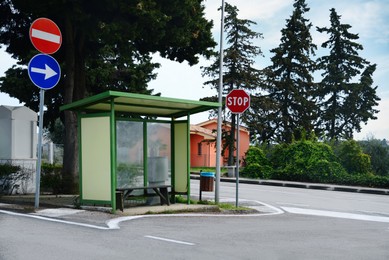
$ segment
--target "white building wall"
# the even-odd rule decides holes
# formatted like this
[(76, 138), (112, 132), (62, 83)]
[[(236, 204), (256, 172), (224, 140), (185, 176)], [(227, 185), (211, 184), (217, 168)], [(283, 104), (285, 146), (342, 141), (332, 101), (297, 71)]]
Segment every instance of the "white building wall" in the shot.
[(36, 145), (34, 141), (36, 134), (36, 124), (32, 121), (14, 119), (12, 120), (13, 138), (12, 159), (31, 159), (36, 158)]
[(28, 178), (18, 182), (18, 188), (13, 192), (20, 193), (31, 193), (35, 192), (36, 161), (37, 133), (37, 113), (26, 107), (22, 107), (0, 106), (0, 163), (10, 163), (14, 165), (18, 165), (22, 167), (22, 171), (28, 175)]
[(0, 118), (0, 159), (9, 159), (12, 157), (11, 154), (11, 143), (12, 145), (11, 138), (11, 127), (10, 120), (4, 118)]

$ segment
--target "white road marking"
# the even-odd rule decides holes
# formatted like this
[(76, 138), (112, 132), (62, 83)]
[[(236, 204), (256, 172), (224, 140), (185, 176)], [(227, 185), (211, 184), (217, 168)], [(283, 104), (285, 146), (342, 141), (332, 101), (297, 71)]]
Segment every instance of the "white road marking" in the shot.
[(85, 227), (103, 230), (107, 230), (112, 229), (108, 227), (104, 227), (93, 225), (87, 224), (74, 222), (57, 219), (40, 216), (29, 214), (15, 213), (15, 212), (0, 210), (0, 214), (1, 213), (9, 215), (18, 216), (36, 219), (42, 220), (59, 223), (68, 224), (72, 225)]
[(152, 239), (159, 240), (163, 241), (168, 242), (179, 244), (187, 245), (192, 246), (196, 244), (192, 243), (176, 240), (170, 239), (159, 237), (151, 236), (147, 235), (144, 237)]
[(378, 215), (387, 216), (389, 217), (389, 213), (388, 212), (384, 212), (370, 211), (361, 210), (358, 212), (369, 214), (374, 214)]
[(277, 202), (278, 205), (285, 205), (289, 206), (302, 207), (309, 207), (311, 206), (307, 204), (291, 203)]
[(389, 223), (389, 217), (374, 216), (368, 215), (357, 214), (340, 212), (330, 211), (319, 210), (307, 209), (300, 208), (286, 207), (280, 207), (285, 211), (294, 214), (310, 215), (317, 216), (331, 217), (336, 218), (351, 219), (356, 220), (371, 221)]

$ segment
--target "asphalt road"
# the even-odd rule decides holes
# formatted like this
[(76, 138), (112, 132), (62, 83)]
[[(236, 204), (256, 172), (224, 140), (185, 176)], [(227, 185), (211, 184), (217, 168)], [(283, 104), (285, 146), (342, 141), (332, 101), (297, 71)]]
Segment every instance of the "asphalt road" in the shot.
[[(253, 185), (247, 184), (239, 184), (239, 200), (253, 200), (263, 202), (279, 208), (294, 208), (318, 210), (369, 215), (387, 217), (389, 218), (389, 195), (381, 195), (347, 192), (309, 189), (295, 188), (288, 188), (276, 186)], [(220, 201), (232, 198), (235, 202), (236, 194), (236, 183), (227, 183), (221, 182), (220, 195)], [(191, 184), (192, 195), (198, 195), (199, 191), (198, 181), (192, 179)], [(214, 192), (202, 192), (203, 199), (215, 200)]]
[[(160, 216), (134, 219), (130, 221), (121, 222), (119, 230), (102, 230), (59, 223), (47, 222), (43, 220), (0, 214), (0, 259), (155, 259), (301, 259), (389, 259), (389, 196), (325, 191), (263, 186), (240, 185), (240, 199), (245, 200), (256, 200), (275, 206), (279, 209), (279, 214), (256, 216), (192, 216), (188, 217)], [(235, 195), (235, 184), (223, 183), (220, 198), (232, 200)], [(197, 181), (192, 181), (192, 193), (196, 193)], [(203, 197), (207, 195), (213, 197), (213, 193), (203, 193)], [(357, 216), (364, 218), (358, 220)]]

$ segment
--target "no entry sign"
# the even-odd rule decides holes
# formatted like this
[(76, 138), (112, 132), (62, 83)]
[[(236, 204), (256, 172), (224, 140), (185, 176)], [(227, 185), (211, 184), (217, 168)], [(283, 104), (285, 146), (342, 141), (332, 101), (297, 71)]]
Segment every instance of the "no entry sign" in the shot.
[(60, 47), (62, 43), (62, 35), (60, 30), (58, 26), (51, 20), (47, 18), (39, 18), (32, 23), (29, 31), (30, 39), (35, 48), (39, 51), (46, 54), (52, 54), (56, 52)]
[(240, 89), (233, 89), (226, 97), (226, 105), (229, 110), (233, 113), (238, 114), (242, 113), (250, 107), (250, 97), (244, 90)]

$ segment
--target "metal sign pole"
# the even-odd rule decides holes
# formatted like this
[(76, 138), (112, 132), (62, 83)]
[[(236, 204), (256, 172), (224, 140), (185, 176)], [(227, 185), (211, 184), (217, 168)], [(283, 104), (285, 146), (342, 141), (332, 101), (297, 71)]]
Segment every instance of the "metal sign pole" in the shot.
[(56, 60), (48, 54), (52, 54), (58, 51), (62, 43), (62, 35), (60, 29), (52, 20), (43, 17), (37, 19), (30, 25), (29, 35), (32, 45), (42, 54), (35, 55), (30, 61), (28, 65), (28, 74), (33, 84), (40, 88), (39, 126), (38, 145), (38, 156), (36, 168), (36, 179), (35, 202), (35, 208), (39, 208), (40, 183), (42, 151), (43, 123), (44, 107), (44, 91), (50, 89), (57, 85), (61, 77), (61, 71), (60, 66)]
[(235, 171), (236, 177), (236, 207), (240, 206), (239, 205), (239, 156), (240, 142), (240, 138), (239, 127), (240, 123), (239, 122), (240, 115), (238, 112), (237, 116), (237, 120), (236, 137), (236, 145), (237, 149), (236, 156), (236, 173)]
[(42, 152), (42, 144), (43, 128), (43, 124), (44, 104), (44, 94), (45, 90), (44, 89), (40, 89), (40, 98), (39, 119), (39, 125), (38, 146), (38, 157), (36, 171), (36, 180), (35, 201), (35, 208), (39, 208), (39, 204), (40, 186), (41, 164)]

